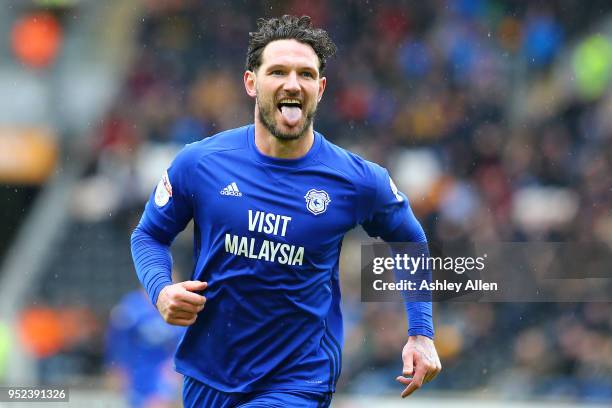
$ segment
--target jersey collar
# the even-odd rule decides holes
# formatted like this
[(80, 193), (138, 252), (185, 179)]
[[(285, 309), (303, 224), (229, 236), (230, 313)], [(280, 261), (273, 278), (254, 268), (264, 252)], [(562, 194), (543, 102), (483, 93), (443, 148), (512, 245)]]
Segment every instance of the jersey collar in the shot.
[(287, 167), (300, 167), (309, 162), (315, 157), (320, 147), (322, 137), (318, 132), (314, 131), (314, 140), (313, 144), (307, 153), (302, 157), (295, 159), (291, 159), (277, 158), (265, 155), (259, 151), (255, 143), (255, 134), (254, 130), (255, 128), (254, 124), (248, 125), (247, 134), (249, 149), (253, 154), (256, 160), (263, 163)]

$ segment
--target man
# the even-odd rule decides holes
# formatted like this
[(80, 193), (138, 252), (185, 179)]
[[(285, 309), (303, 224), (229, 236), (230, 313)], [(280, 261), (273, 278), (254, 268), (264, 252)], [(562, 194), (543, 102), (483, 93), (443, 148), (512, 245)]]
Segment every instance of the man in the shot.
[[(257, 32), (251, 33), (244, 82), (247, 94), (255, 100), (255, 124), (230, 130), (187, 146), (175, 159), (154, 192), (132, 237), (132, 250), (138, 276), (162, 316), (170, 324), (189, 326), (181, 341), (175, 357), (177, 371), (185, 375), (183, 395), (185, 406), (228, 407), (328, 407), (341, 369), (342, 322), (339, 285), (338, 262), (343, 235), (359, 223), (371, 235), (390, 241), (426, 242), (423, 230), (411, 211), (405, 196), (398, 192), (384, 169), (334, 145), (313, 129), (313, 118), (326, 86), (326, 78), (322, 76), (326, 61), (337, 49), (324, 30), (313, 28), (309, 17), (285, 16), (259, 21)], [(408, 396), (442, 369), (432, 339), (431, 302), (408, 302), (409, 320), (408, 340), (403, 350), (403, 375), (396, 379), (406, 386), (401, 396)], [(173, 284), (170, 279), (171, 259), (168, 246), (192, 218), (194, 222), (195, 264), (192, 280)]]

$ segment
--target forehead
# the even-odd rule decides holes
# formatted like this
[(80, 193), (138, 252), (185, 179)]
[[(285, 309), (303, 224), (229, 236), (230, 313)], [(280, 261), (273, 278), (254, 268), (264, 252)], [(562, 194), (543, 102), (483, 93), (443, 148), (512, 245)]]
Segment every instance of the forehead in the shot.
[(261, 62), (262, 66), (267, 65), (282, 65), (293, 66), (291, 65), (307, 66), (318, 70), (319, 62), (318, 57), (311, 46), (291, 39), (271, 41), (263, 50)]

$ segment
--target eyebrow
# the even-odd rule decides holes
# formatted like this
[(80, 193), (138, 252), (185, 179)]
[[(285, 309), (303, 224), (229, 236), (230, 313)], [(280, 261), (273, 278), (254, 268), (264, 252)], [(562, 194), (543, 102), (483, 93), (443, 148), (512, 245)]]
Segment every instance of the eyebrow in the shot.
[[(281, 68), (285, 69), (289, 66), (288, 65), (276, 63), (276, 64), (270, 66), (266, 68), (266, 71), (270, 71), (272, 70)], [(300, 70), (304, 70), (311, 71), (315, 73), (317, 73), (318, 72), (316, 68), (317, 67), (309, 66), (301, 66), (297, 68), (298, 72)]]

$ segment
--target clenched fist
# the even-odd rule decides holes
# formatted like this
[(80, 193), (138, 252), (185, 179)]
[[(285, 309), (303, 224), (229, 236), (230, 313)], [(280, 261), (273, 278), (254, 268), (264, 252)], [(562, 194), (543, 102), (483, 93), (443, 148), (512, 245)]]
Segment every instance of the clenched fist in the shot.
[(181, 326), (190, 326), (196, 321), (198, 313), (204, 308), (206, 301), (205, 297), (195, 292), (204, 290), (207, 286), (207, 282), (195, 281), (185, 281), (164, 287), (160, 292), (157, 301), (156, 306), (163, 319), (169, 324)]

